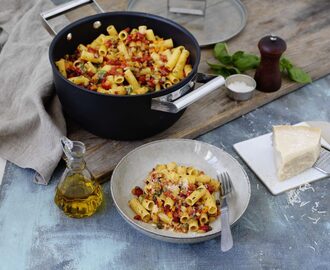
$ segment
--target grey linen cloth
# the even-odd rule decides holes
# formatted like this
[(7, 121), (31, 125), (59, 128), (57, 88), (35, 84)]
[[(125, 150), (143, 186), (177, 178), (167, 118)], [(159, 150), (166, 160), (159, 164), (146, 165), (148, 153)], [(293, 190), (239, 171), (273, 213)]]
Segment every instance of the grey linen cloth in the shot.
[(60, 104), (52, 85), (52, 73), (48, 57), (49, 46), (52, 38), (42, 26), (40, 15), (41, 12), (53, 7), (52, 3), (47, 0), (0, 0), (0, 104), (0, 157), (10, 161), (23, 168), (30, 168), (36, 171), (35, 183), (47, 184), (61, 157), (62, 152), (59, 140), (66, 132), (66, 126)]

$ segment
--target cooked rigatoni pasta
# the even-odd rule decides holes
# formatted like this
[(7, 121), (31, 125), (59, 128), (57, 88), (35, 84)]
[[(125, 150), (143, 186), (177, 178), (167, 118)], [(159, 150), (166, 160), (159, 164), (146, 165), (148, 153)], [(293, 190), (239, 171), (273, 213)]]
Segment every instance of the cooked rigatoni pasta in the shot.
[(189, 51), (185, 49), (183, 49), (177, 62), (173, 70), (173, 74), (179, 79), (183, 79), (185, 75), (184, 72), (184, 67), (186, 64), (187, 60), (189, 56)]
[(182, 213), (180, 216), (180, 222), (183, 224), (187, 223), (189, 221), (190, 217), (188, 213)]
[(153, 209), (154, 203), (153, 201), (145, 199), (142, 200), (142, 205), (146, 210), (151, 211)]
[(81, 76), (76, 76), (78, 77), (72, 77), (68, 79), (73, 83), (82, 85), (87, 86), (89, 82), (89, 79), (85, 77)]
[(55, 62), (55, 63), (61, 74), (65, 77), (67, 77), (65, 62), (65, 60), (64, 59), (60, 59), (60, 60)]
[[(56, 61), (56, 65), (62, 75), (73, 83), (103, 94), (128, 95), (144, 94), (161, 90), (172, 86), (178, 83), (189, 75), (192, 70), (192, 66), (189, 62), (189, 51), (185, 47), (174, 43), (171, 38), (163, 38), (156, 35), (153, 30), (144, 25), (139, 26), (133, 29), (128, 28), (124, 29), (116, 29), (114, 25), (109, 25), (106, 29), (106, 33), (100, 35), (89, 44), (79, 44), (76, 51), (71, 55), (66, 55), (62, 58)], [(115, 79), (109, 79), (109, 76), (114, 76)]]
[(185, 202), (191, 206), (192, 206), (204, 196), (206, 192), (206, 189), (204, 185), (201, 185), (186, 198)]
[[(132, 193), (135, 197), (135, 201), (131, 200), (128, 202), (131, 208), (136, 214), (134, 218), (149, 223), (153, 223), (158, 228), (172, 229), (178, 232), (206, 232), (212, 229), (209, 224), (220, 214), (219, 201), (215, 199), (215, 195), (219, 193), (220, 183), (203, 172), (193, 167), (179, 166), (174, 162), (164, 164), (159, 164), (155, 166), (144, 181), (146, 185), (142, 188), (138, 187), (133, 188)], [(140, 210), (143, 206), (144, 211)], [(137, 203), (132, 204), (132, 201)]]
[(206, 213), (202, 213), (200, 216), (199, 220), (201, 225), (204, 225), (208, 223), (209, 219), (208, 220), (208, 215)]
[(199, 226), (198, 225), (198, 221), (195, 219), (191, 219), (188, 221), (188, 225), (189, 231), (190, 231), (194, 232), (198, 230)]
[(150, 215), (149, 213), (141, 204), (138, 199), (134, 198), (129, 201), (129, 205), (133, 210), (135, 213), (139, 213), (138, 214), (144, 222), (148, 222), (150, 219)]
[(205, 203), (204, 201), (206, 207), (207, 207), (209, 215), (210, 214), (215, 214), (217, 211), (216, 201), (214, 197), (211, 195), (209, 191), (206, 191), (204, 194), (205, 199)]

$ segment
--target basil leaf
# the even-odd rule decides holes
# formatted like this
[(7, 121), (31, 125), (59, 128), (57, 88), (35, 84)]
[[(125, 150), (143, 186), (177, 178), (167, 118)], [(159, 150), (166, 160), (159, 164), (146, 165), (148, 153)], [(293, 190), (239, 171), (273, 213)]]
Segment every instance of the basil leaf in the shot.
[(211, 63), (207, 62), (207, 63), (210, 67), (216, 74), (224, 76), (225, 78), (231, 75), (235, 74), (239, 74), (241, 72), (237, 68), (233, 66), (229, 66), (221, 64), (222, 63), (217, 64), (215, 63)]
[(311, 77), (305, 72), (301, 69), (293, 66), (289, 69), (288, 70), (288, 74), (290, 79), (299, 83), (308, 83), (312, 82)]
[(220, 60), (223, 64), (228, 65), (230, 65), (232, 62), (231, 56), (229, 55), (225, 56), (222, 56), (221, 60)]
[(280, 60), (280, 68), (281, 72), (287, 71), (293, 67), (293, 65), (287, 58), (283, 57)]
[(229, 55), (228, 48), (226, 44), (227, 43), (217, 43), (214, 48), (214, 54), (216, 58), (218, 58), (224, 55)]
[(217, 43), (214, 48), (214, 52), (215, 58), (221, 62), (222, 63), (226, 65), (231, 64), (232, 60), (227, 46), (226, 43)]
[(228, 70), (224, 69), (219, 69), (214, 71), (215, 73), (215, 74), (223, 76), (225, 78), (231, 75), (232, 75)]
[(288, 75), (290, 79), (299, 83), (308, 83), (312, 82), (311, 77), (305, 72), (301, 69), (297, 67), (296, 67), (286, 58), (282, 57), (280, 60), (280, 68), (282, 72), (287, 71)]
[(220, 64), (214, 63), (207, 62), (207, 63), (211, 69), (217, 70), (215, 69), (220, 69), (225, 65), (218, 63)]
[(250, 54), (240, 52), (236, 52), (238, 53), (235, 56), (235, 61), (233, 61), (234, 66), (240, 70), (242, 72), (243, 72), (248, 70), (257, 68), (260, 62), (260, 60), (258, 56)]
[(238, 60), (238, 59), (244, 55), (244, 52), (242, 51), (239, 51), (235, 52), (232, 56), (232, 61), (234, 62)]
[(227, 70), (232, 74), (240, 74), (241, 73), (240, 70), (233, 66), (225, 66), (222, 68)]

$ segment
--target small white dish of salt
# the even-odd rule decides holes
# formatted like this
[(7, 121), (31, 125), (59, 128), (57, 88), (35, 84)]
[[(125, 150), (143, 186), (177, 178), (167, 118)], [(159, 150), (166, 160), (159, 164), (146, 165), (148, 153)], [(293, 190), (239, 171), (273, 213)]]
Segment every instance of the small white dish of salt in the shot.
[(240, 101), (247, 100), (253, 97), (254, 91), (255, 93), (256, 84), (255, 80), (251, 77), (247, 75), (241, 74), (235, 74), (235, 75), (228, 76), (225, 82), (225, 85), (227, 89), (227, 93), (230, 98)]

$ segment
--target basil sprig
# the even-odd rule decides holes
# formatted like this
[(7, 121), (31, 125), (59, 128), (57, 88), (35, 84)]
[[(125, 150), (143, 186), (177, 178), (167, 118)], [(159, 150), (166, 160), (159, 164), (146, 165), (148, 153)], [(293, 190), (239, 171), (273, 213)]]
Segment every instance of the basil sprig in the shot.
[[(226, 43), (217, 43), (214, 48), (214, 54), (215, 58), (220, 62), (218, 63), (213, 63), (207, 62), (211, 69), (217, 74), (227, 77), (233, 74), (237, 74), (242, 73), (248, 70), (255, 69), (259, 66), (260, 62), (260, 58), (256, 55), (244, 52), (245, 51), (238, 51), (231, 55), (229, 51), (228, 47)], [(308, 83), (312, 81), (310, 76), (305, 72), (301, 69), (295, 66), (286, 58), (282, 57), (280, 60), (280, 69), (282, 73), (287, 73), (288, 77), (293, 81), (300, 83)]]
[(283, 58), (280, 59), (280, 68), (282, 72), (287, 72), (289, 78), (293, 81), (300, 83), (308, 83), (312, 82), (311, 77), (306, 72), (299, 68), (293, 65), (288, 59), (283, 57)]

